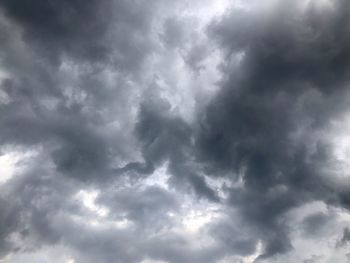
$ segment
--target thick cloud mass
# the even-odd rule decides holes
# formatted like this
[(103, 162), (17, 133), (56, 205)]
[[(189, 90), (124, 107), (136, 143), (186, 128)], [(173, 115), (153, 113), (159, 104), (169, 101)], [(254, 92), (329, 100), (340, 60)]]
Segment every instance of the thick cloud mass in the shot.
[(179, 1), (76, 0), (66, 1), (2, 0), (0, 7), (0, 262), (37, 262), (168, 263), (341, 262), (349, 262), (350, 154), (350, 95), (349, 86), (350, 53), (349, 2), (344, 0), (293, 0), (235, 1)]

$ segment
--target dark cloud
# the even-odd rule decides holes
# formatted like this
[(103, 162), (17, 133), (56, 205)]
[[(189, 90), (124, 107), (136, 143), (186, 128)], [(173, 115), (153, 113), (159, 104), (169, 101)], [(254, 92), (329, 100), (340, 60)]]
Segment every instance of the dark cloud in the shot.
[(321, 233), (322, 233), (323, 228), (327, 227), (327, 223), (332, 220), (332, 215), (330, 215), (320, 212), (321, 213), (316, 213), (309, 216), (304, 219), (303, 222), (305, 234), (310, 235), (316, 235), (316, 236)]
[(339, 246), (339, 247), (347, 245), (350, 239), (350, 232), (348, 228), (344, 228), (343, 233), (341, 238), (338, 242), (337, 246)]
[(6, 239), (12, 231), (14, 231), (17, 227), (18, 221), (19, 221), (18, 217), (18, 213), (15, 207), (9, 202), (5, 199), (5, 201), (2, 197), (1, 202), (1, 225), (7, 227), (2, 227), (1, 230), (0, 235), (1, 239), (0, 246), (0, 252), (1, 256), (3, 256), (7, 254), (9, 250), (15, 250), (16, 248)]
[[(292, 246), (288, 237), (289, 230), (285, 224), (284, 214), (291, 208), (314, 199), (320, 199), (328, 202), (333, 190), (322, 178), (322, 164), (329, 163), (332, 158), (324, 138), (296, 137), (299, 132), (309, 136), (325, 128), (344, 108), (346, 102), (342, 99), (346, 96), (348, 40), (345, 27), (338, 26), (345, 18), (348, 6), (347, 2), (337, 0), (332, 11), (319, 10), (311, 4), (302, 14), (290, 0), (279, 4), (267, 13), (260, 9), (247, 11), (234, 11), (212, 25), (210, 31), (227, 52), (228, 59), (235, 59), (235, 54), (241, 54), (240, 65), (238, 69), (223, 66), (227, 79), (218, 95), (209, 106), (199, 123), (199, 136), (197, 142), (199, 158), (207, 168), (210, 176), (228, 176), (233, 180), (243, 179), (243, 189), (232, 189), (230, 202), (239, 208), (243, 218), (257, 228), (257, 235), (265, 241), (265, 251), (261, 258), (265, 258), (288, 251)], [(314, 143), (319, 146), (312, 150)]]
[[(120, 1), (115, 2), (109, 1), (104, 4), (94, 1), (87, 3), (79, 1), (67, 2), (43, 1), (42, 3), (29, 1), (21, 3), (5, 0), (1, 4), (5, 17), (1, 17), (6, 22), (3, 29), (8, 36), (3, 46), (2, 65), (8, 75), (2, 82), (2, 90), (10, 102), (1, 105), (1, 120), (3, 129), (0, 139), (6, 144), (23, 144), (32, 145), (45, 144), (52, 149), (50, 153), (57, 168), (64, 174), (87, 178), (108, 173), (113, 159), (118, 164), (118, 156), (131, 154), (131, 145), (135, 140), (131, 139), (132, 117), (133, 97), (139, 96), (140, 92), (128, 78), (129, 74), (137, 75), (145, 58), (150, 54), (149, 49), (142, 47), (133, 41), (140, 41), (151, 47), (149, 35), (152, 22), (151, 11), (145, 6), (136, 6)], [(107, 58), (102, 56), (96, 61), (93, 57), (95, 48), (106, 49)], [(119, 128), (110, 124), (118, 120)], [(115, 129), (122, 129), (128, 131), (123, 134)], [(124, 71), (126, 75), (120, 75), (119, 70)], [(130, 19), (133, 12), (136, 18)], [(126, 105), (130, 110), (125, 113)], [(120, 14), (115, 13), (111, 10), (117, 10)], [(106, 39), (111, 34), (113, 39)], [(108, 84), (107, 77), (111, 79)]]
[[(298, 237), (306, 241), (327, 238), (339, 214), (346, 213), (349, 206), (349, 189), (343, 165), (335, 150), (347, 147), (344, 141), (337, 141), (335, 127), (344, 121), (348, 111), (349, 32), (348, 21), (349, 4), (344, 0), (322, 3), (298, 1), (268, 1), (245, 8), (234, 7), (207, 22), (212, 7), (206, 1), (194, 4), (196, 10), (185, 0), (176, 2), (107, 0), (103, 1), (15, 1), (3, 0), (0, 6), (0, 158), (9, 152), (19, 156), (14, 174), (0, 184), (0, 260), (7, 262), (36, 261), (36, 255), (49, 256), (52, 250), (61, 255), (53, 257), (54, 262), (99, 262), (144, 263), (153, 260), (175, 263), (247, 262), (272, 262), (282, 257), (297, 258), (306, 262), (322, 262), (328, 255), (320, 257), (293, 250), (298, 248)], [(300, 215), (300, 226), (292, 225), (297, 210), (314, 201), (339, 208), (336, 212), (317, 212)], [(334, 249), (340, 251), (348, 245), (349, 231), (347, 227)], [(207, 92), (205, 85), (214, 90)]]
[(106, 1), (102, 2), (93, 0), (87, 2), (78, 0), (70, 1), (33, 1), (29, 0), (24, 2), (12, 1), (2, 1), (1, 6), (5, 15), (21, 27), (24, 39), (34, 45), (36, 51), (42, 56), (46, 56), (54, 61), (61, 60), (60, 56), (64, 55), (70, 58), (77, 58), (86, 61), (115, 63), (120, 69), (133, 69), (138, 66), (140, 60), (151, 46), (146, 34), (151, 24), (151, 15), (156, 5), (144, 2), (132, 3), (128, 1)]
[(165, 161), (169, 161), (168, 168), (169, 172), (175, 176), (172, 179), (173, 183), (182, 185), (187, 183), (197, 194), (202, 195), (213, 201), (218, 201), (215, 191), (208, 186), (203, 176), (201, 176), (199, 168), (191, 157), (192, 149), (191, 145), (193, 144), (191, 140), (192, 134), (191, 128), (181, 119), (175, 116), (171, 116), (170, 107), (167, 102), (158, 98), (152, 98), (141, 107), (140, 111), (139, 120), (136, 128), (139, 139), (142, 141), (143, 145), (142, 149), (145, 160), (159, 165)]

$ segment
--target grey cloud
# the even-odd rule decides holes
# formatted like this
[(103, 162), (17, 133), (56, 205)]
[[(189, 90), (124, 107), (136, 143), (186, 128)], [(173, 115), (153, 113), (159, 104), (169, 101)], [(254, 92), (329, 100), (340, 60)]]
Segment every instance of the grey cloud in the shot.
[(0, 231), (1, 242), (0, 243), (0, 255), (2, 256), (6, 255), (9, 251), (14, 250), (17, 248), (11, 244), (7, 239), (10, 233), (16, 229), (19, 220), (18, 216), (18, 212), (17, 210), (8, 200), (1, 198), (1, 221), (1, 225), (7, 227), (2, 227)]
[[(101, 167), (111, 166), (112, 159), (117, 158), (116, 163), (133, 152), (131, 145), (136, 141), (131, 138), (132, 128), (132, 108), (137, 99), (132, 99), (142, 93), (135, 82), (131, 85), (127, 74), (136, 74), (144, 59), (149, 53), (148, 49), (137, 47), (137, 52), (127, 43), (113, 42), (113, 50), (108, 52), (109, 56), (116, 52), (127, 56), (129, 65), (121, 61), (110, 63), (102, 67), (95, 61), (84, 55), (87, 60), (82, 62), (74, 55), (76, 51), (67, 51), (65, 45), (59, 43), (69, 41), (79, 52), (84, 50), (84, 43), (94, 45), (93, 41), (112, 44), (108, 41), (104, 41), (101, 36), (114, 22), (112, 17), (98, 15), (98, 9), (102, 8), (108, 10), (113, 8), (96, 2), (89, 4), (80, 2), (62, 3), (46, 2), (36, 8), (36, 3), (28, 1), (22, 4), (10, 1), (2, 3), (7, 23), (3, 30), (9, 35), (2, 49), (4, 51), (2, 63), (4, 68), (9, 75), (2, 83), (2, 89), (10, 102), (1, 105), (1, 120), (3, 129), (0, 140), (8, 144), (55, 144), (52, 155), (57, 168), (65, 173), (81, 176), (85, 174), (99, 174), (98, 169), (109, 171)], [(151, 21), (148, 17), (148, 9), (131, 8), (128, 3), (117, 2), (112, 5), (119, 5), (124, 8), (113, 7), (122, 13), (115, 22), (118, 26), (130, 28), (127, 32), (138, 34), (137, 30), (144, 31), (144, 41), (150, 43), (146, 30)], [(126, 67), (120, 70), (127, 70), (126, 75), (115, 74), (113, 84), (105, 82), (108, 71), (117, 71), (121, 66)], [(94, 26), (99, 24), (99, 19), (105, 20), (102, 25), (103, 30), (81, 30), (90, 23)], [(129, 20), (126, 10), (143, 13), (137, 18), (145, 21)], [(110, 124), (117, 120), (126, 132), (123, 134)], [(59, 60), (58, 64), (45, 59), (47, 51)], [(34, 16), (35, 12), (42, 13), (43, 17), (51, 20), (46, 23), (39, 23), (40, 16)], [(119, 39), (133, 42), (134, 35)], [(19, 36), (22, 31), (26, 42)], [(66, 13), (67, 9), (71, 10), (74, 14)], [(116, 33), (126, 35), (118, 29)], [(130, 60), (134, 55), (135, 61)], [(118, 22), (120, 18), (125, 22)]]
[(141, 106), (138, 123), (136, 129), (137, 134), (143, 145), (142, 150), (145, 160), (158, 165), (167, 161), (169, 162), (168, 167), (169, 172), (175, 176), (170, 180), (176, 185), (189, 185), (197, 194), (202, 195), (211, 200), (215, 201), (219, 200), (214, 190), (210, 188), (201, 174), (200, 168), (191, 157), (192, 149), (191, 150), (193, 132), (190, 126), (181, 119), (171, 114), (170, 109), (170, 105), (164, 100), (154, 97)]
[(163, 27), (163, 31), (160, 36), (160, 38), (164, 43), (168, 51), (176, 52), (180, 53), (183, 60), (191, 69), (197, 72), (204, 68), (203, 62), (210, 54), (213, 50), (213, 44), (201, 30), (196, 19), (190, 16), (184, 16), (179, 18), (177, 17), (170, 17), (164, 21)]
[(310, 135), (319, 130), (326, 129), (331, 120), (341, 113), (345, 106), (347, 75), (347, 34), (343, 32), (347, 27), (336, 26), (344, 19), (348, 4), (344, 1), (337, 1), (334, 5), (336, 11), (324, 15), (311, 5), (304, 14), (299, 13), (289, 0), (278, 5), (272, 12), (266, 13), (260, 10), (234, 11), (212, 25), (210, 31), (227, 53), (228, 59), (238, 52), (244, 53), (238, 70), (223, 66), (227, 79), (218, 95), (212, 102), (199, 122), (199, 135), (197, 142), (199, 158), (207, 167), (210, 176), (229, 176), (233, 180), (237, 180), (241, 177), (244, 183), (243, 189), (233, 189), (230, 197), (232, 205), (238, 206), (244, 219), (257, 229), (257, 234), (265, 243), (265, 253), (259, 258), (264, 258), (288, 251), (292, 247), (288, 235), (289, 230), (285, 224), (284, 214), (291, 208), (314, 199), (329, 202), (335, 190), (322, 179), (322, 163), (331, 163), (331, 156), (325, 142), (321, 138), (315, 143), (320, 146), (312, 153), (312, 139), (296, 139), (292, 137), (298, 130)]
[[(216, 248), (206, 252), (177, 243), (192, 245), (192, 240), (175, 233), (166, 232), (160, 237), (150, 238), (153, 233), (162, 230), (167, 224), (174, 224), (167, 212), (178, 209), (177, 199), (160, 188), (150, 187), (142, 191), (120, 190), (108, 187), (123, 181), (119, 178), (126, 174), (132, 180), (140, 180), (169, 158), (174, 160), (181, 155), (189, 138), (189, 126), (175, 116), (172, 120), (158, 116), (158, 112), (142, 113), (135, 132), (135, 112), (139, 105), (139, 101), (149, 86), (147, 73), (142, 72), (144, 63), (152, 53), (158, 39), (153, 34), (153, 22), (159, 9), (163, 8), (161, 1), (153, 2), (108, 1), (103, 3), (92, 1), (88, 3), (79, 1), (67, 2), (46, 1), (41, 3), (33, 1), (17, 2), (5, 1), (0, 4), (3, 37), (5, 41), (1, 45), (1, 68), (7, 75), (1, 82), (1, 90), (9, 101), (1, 104), (0, 120), (2, 128), (0, 134), (1, 145), (15, 149), (19, 147), (38, 152), (26, 169), (2, 185), (4, 203), (12, 204), (1, 211), (1, 257), (16, 260), (21, 256), (31, 261), (30, 253), (45, 253), (45, 249), (61, 246), (79, 262), (140, 262), (146, 258), (159, 258), (173, 262), (208, 262), (221, 257)], [(136, 229), (117, 230), (112, 227), (101, 228), (90, 225), (89, 220), (102, 220), (76, 200), (76, 193), (85, 188), (105, 189), (97, 201), (112, 209), (107, 220), (116, 220), (124, 216), (135, 225)], [(199, 175), (193, 175), (191, 181), (199, 188), (209, 189)], [(142, 144), (159, 135), (158, 128), (164, 137), (151, 146)], [(173, 142), (173, 149), (166, 149), (169, 140)], [(141, 144), (142, 152), (137, 151), (138, 142)], [(157, 251), (162, 245), (164, 252)], [(208, 256), (211, 252), (216, 256)]]
[(188, 65), (192, 68), (198, 71), (198, 70), (203, 69), (204, 65), (203, 66), (203, 61), (207, 58), (210, 52), (210, 47), (209, 49), (208, 45), (198, 44), (199, 45), (194, 45), (185, 56), (185, 60)]
[(350, 239), (350, 232), (348, 228), (345, 228), (343, 231), (343, 232), (342, 236), (337, 245), (339, 247), (347, 245)]
[(90, 1), (43, 1), (39, 2), (30, 0), (22, 2), (4, 1), (1, 4), (4, 14), (20, 26), (23, 31), (24, 37), (29, 43), (34, 45), (34, 49), (42, 56), (47, 56), (50, 60), (60, 62), (60, 55), (66, 55), (70, 58), (77, 58), (85, 61), (108, 62), (115, 64), (121, 69), (134, 69), (138, 67), (140, 59), (144, 57), (145, 52), (151, 47), (150, 40), (145, 32), (150, 30), (152, 9), (155, 9), (156, 5), (147, 3), (142, 1), (138, 3), (133, 4), (128, 1), (104, 1), (103, 3), (94, 0)]
[(322, 233), (323, 228), (327, 227), (327, 223), (333, 219), (332, 216), (324, 213), (319, 212), (321, 213), (316, 213), (309, 216), (304, 219), (303, 222), (304, 232), (308, 235), (316, 235)]
[[(302, 13), (293, 1), (281, 1), (270, 8), (233, 9), (212, 21), (206, 32), (200, 32), (192, 18), (180, 15), (187, 1), (171, 4), (161, 1), (35, 1), (4, 1), (0, 2), (0, 33), (3, 40), (0, 44), (1, 71), (0, 116), (0, 144), (14, 149), (19, 147), (36, 152), (25, 168), (0, 186), (0, 258), (13, 257), (29, 252), (45, 253), (45, 249), (60, 246), (78, 262), (112, 262), (131, 263), (151, 259), (174, 263), (185, 262), (219, 262), (223, 259), (240, 262), (246, 256), (258, 254), (255, 262), (269, 262), (291, 252), (294, 246), (289, 217), (292, 210), (315, 200), (345, 209), (349, 207), (349, 189), (342, 179), (337, 178), (333, 169), (337, 164), (327, 137), (332, 123), (346, 113), (350, 96), (347, 89), (349, 64), (348, 3), (344, 0), (333, 1), (331, 9), (321, 8), (312, 2)], [(157, 74), (167, 71), (154, 62), (158, 56), (164, 56), (161, 66), (171, 66), (181, 60), (187, 67), (186, 78), (197, 78), (204, 71), (201, 63), (209, 58), (215, 50), (224, 54), (219, 68), (222, 77), (218, 91), (207, 105), (197, 100), (193, 121), (184, 120), (173, 107), (167, 95), (179, 82), (171, 78), (169, 87), (156, 87)], [(217, 208), (218, 215), (195, 233), (177, 230), (183, 226), (183, 202), (189, 195), (195, 204), (204, 201)], [(305, 217), (300, 226), (304, 238), (317, 238), (325, 234), (320, 230), (335, 218), (331, 215), (319, 213)], [(103, 217), (77, 199), (77, 192), (86, 189), (96, 190), (100, 195), (94, 201), (96, 206), (104, 206), (109, 212)], [(167, 189), (160, 186), (152, 176), (165, 166)], [(349, 231), (346, 227), (336, 249), (346, 247)], [(304, 262), (317, 262), (318, 257), (312, 257)], [(144, 180), (154, 180), (154, 186), (147, 185)]]
[[(261, 85), (256, 85), (260, 92), (274, 92), (284, 83), (292, 81), (305, 82), (324, 92), (330, 92), (338, 90), (330, 87), (342, 87), (346, 82), (348, 77), (347, 72), (348, 62), (347, 57), (348, 53), (347, 46), (348, 41), (347, 32), (348, 28), (339, 25), (346, 22), (346, 13), (349, 7), (347, 1), (336, 1), (334, 5), (335, 11), (318, 10), (312, 1), (304, 14), (295, 12), (297, 3), (286, 1), (278, 4), (277, 8), (271, 13), (249, 11), (235, 13), (223, 19), (224, 22), (214, 24), (212, 28), (214, 35), (218, 35), (219, 40), (229, 51), (245, 51), (246, 57), (243, 69), (248, 68), (253, 69), (245, 71), (250, 81), (258, 81)], [(274, 83), (270, 82), (272, 74), (275, 74)], [(289, 88), (297, 92), (299, 87)]]
[(172, 195), (159, 187), (151, 186), (144, 189), (136, 189), (132, 192), (128, 189), (119, 191), (114, 193), (113, 192), (102, 194), (98, 201), (106, 205), (111, 208), (111, 216), (117, 218), (123, 215), (129, 220), (136, 223), (144, 231), (155, 228), (158, 229), (166, 228), (169, 221), (171, 221), (168, 213), (176, 211), (179, 209), (178, 200)]
[(187, 33), (178, 18), (172, 17), (174, 18), (169, 18), (164, 22), (163, 29), (164, 33), (161, 36), (166, 45), (171, 46), (169, 47), (174, 47), (178, 48), (182, 46), (186, 37), (186, 33)]
[[(97, 217), (90, 214), (82, 204), (73, 200), (77, 190), (85, 186), (73, 180), (62, 180), (53, 174), (48, 175), (43, 167), (24, 174), (9, 182), (6, 191), (7, 201), (16, 206), (14, 210), (17, 214), (2, 213), (6, 226), (3, 241), (11, 231), (20, 237), (2, 248), (8, 253), (9, 246), (12, 245), (12, 252), (22, 253), (27, 252), (34, 252), (41, 248), (62, 245), (68, 248), (71, 254), (77, 262), (138, 262), (146, 258), (171, 262), (213, 262), (222, 257), (222, 251), (218, 246), (206, 245), (202, 248), (198, 248), (191, 243), (191, 239), (185, 235), (170, 230), (171, 221), (166, 213), (171, 211), (177, 213), (179, 206), (176, 194), (154, 186), (130, 189), (127, 187), (117, 190), (112, 186), (106, 187), (96, 202), (106, 206), (112, 211), (107, 220), (121, 220), (125, 218), (133, 223), (131, 227), (123, 228), (115, 228)], [(100, 225), (90, 225), (89, 220), (95, 220)], [(14, 198), (14, 192), (21, 194)]]
[(257, 240), (249, 235), (244, 229), (239, 229), (232, 222), (225, 220), (220, 220), (210, 228), (211, 235), (219, 240), (222, 247), (226, 247), (227, 253), (232, 253), (232, 252), (236, 255), (249, 255), (253, 254), (256, 250), (257, 246)]
[(322, 261), (322, 256), (313, 255), (310, 259), (307, 259), (302, 262), (305, 263), (315, 263), (320, 262), (321, 259)]
[[(129, 75), (137, 75), (140, 68), (150, 49), (151, 43), (149, 27), (151, 23), (151, 6), (140, 3), (140, 7), (119, 1), (102, 4), (95, 1), (88, 3), (77, 1), (69, 2), (45, 1), (41, 3), (34, 1), (17, 2), (4, 1), (0, 4), (1, 14), (1, 29), (4, 40), (1, 45), (1, 69), (8, 74), (1, 82), (1, 89), (10, 101), (1, 104), (0, 115), (1, 128), (0, 136), (1, 146), (17, 147), (38, 150), (48, 158), (37, 157), (39, 162), (31, 163), (31, 169), (25, 171), (23, 176), (16, 176), (0, 188), (7, 190), (3, 201), (12, 204), (6, 209), (2, 209), (1, 216), (4, 223), (1, 229), (1, 246), (2, 256), (30, 251), (38, 252), (41, 248), (63, 243), (66, 235), (64, 229), (59, 229), (59, 221), (76, 214), (86, 215), (83, 209), (71, 204), (70, 198), (80, 189), (92, 185), (99, 185), (118, 174), (114, 172), (115, 167), (123, 167), (123, 163), (135, 159), (135, 141), (132, 137), (132, 110), (134, 102), (141, 92), (136, 83), (129, 80)], [(112, 9), (121, 13), (111, 16)], [(106, 81), (107, 73), (109, 78), (113, 79), (112, 83)], [(139, 165), (136, 170), (140, 172), (143, 168)], [(129, 19), (133, 14), (136, 19)], [(122, 74), (118, 70), (126, 72)]]

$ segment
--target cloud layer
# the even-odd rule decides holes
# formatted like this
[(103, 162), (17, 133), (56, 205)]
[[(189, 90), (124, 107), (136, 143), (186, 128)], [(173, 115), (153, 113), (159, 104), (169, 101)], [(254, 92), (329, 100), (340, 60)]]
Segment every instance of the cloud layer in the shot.
[(349, 155), (350, 144), (349, 91), (350, 43), (348, 21), (350, 5), (346, 0), (326, 1), (301, 0), (232, 2), (228, 1), (128, 1), (124, 0), (90, 1), (15, 1), (5, 0), (0, 3), (0, 231), (0, 262), (89, 262), (147, 263), (304, 262), (347, 262), (349, 258)]

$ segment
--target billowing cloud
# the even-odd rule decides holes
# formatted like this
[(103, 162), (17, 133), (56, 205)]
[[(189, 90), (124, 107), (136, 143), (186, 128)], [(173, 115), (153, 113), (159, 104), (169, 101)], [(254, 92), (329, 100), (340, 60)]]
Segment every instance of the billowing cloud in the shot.
[(350, 129), (349, 89), (350, 45), (348, 21), (349, 4), (345, 0), (251, 1), (233, 3), (229, 1), (130, 1), (118, 0), (96, 1), (13, 1), (5, 0), (0, 3), (0, 240), (0, 262), (109, 262), (132, 263), (167, 262), (171, 263), (280, 262), (347, 262), (349, 257), (349, 157), (350, 141), (347, 137)]

